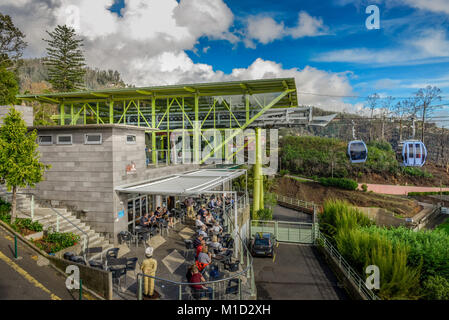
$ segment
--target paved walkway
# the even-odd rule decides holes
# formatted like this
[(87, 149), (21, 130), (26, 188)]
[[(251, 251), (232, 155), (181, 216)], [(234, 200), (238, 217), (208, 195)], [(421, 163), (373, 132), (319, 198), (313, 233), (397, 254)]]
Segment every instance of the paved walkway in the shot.
[[(368, 191), (372, 191), (376, 193), (384, 194), (399, 195), (406, 195), (410, 192), (439, 192), (440, 190), (445, 191), (449, 191), (449, 188), (444, 188), (440, 189), (439, 187), (429, 187), (407, 186), (391, 185), (373, 184), (366, 184), (368, 188)], [(360, 191), (362, 184), (359, 184)]]
[(339, 300), (348, 299), (348, 297), (343, 289), (339, 286), (336, 278), (327, 265), (322, 261), (321, 257), (313, 246), (289, 244), (280, 244), (275, 250), (275, 258), (254, 258), (254, 264), (255, 278), (258, 295), (258, 299), (267, 300)]
[[(258, 294), (258, 299), (277, 300), (334, 300), (349, 299), (343, 288), (339, 286), (338, 282), (335, 276), (314, 247), (310, 245), (279, 243), (275, 249), (275, 256), (272, 258), (267, 258), (255, 257), (253, 263)], [(312, 222), (312, 215), (299, 212), (295, 210), (279, 206), (275, 206), (273, 214), (274, 220), (282, 221), (303, 222)]]
[(18, 253), (19, 259), (14, 259), (14, 240), (10, 234), (0, 227), (0, 300), (73, 300), (74, 298), (65, 285), (66, 278), (48, 265), (48, 260), (38, 255), (28, 247), (18, 240)]

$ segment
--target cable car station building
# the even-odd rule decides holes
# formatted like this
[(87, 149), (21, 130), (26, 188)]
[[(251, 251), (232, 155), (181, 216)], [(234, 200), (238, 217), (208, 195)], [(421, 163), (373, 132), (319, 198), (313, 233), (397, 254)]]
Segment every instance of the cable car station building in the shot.
[[(29, 191), (57, 206), (64, 205), (78, 211), (82, 219), (96, 231), (108, 237), (111, 242), (116, 243), (118, 232), (132, 228), (143, 213), (151, 211), (162, 204), (170, 206), (190, 195), (215, 192), (232, 192), (232, 180), (244, 174), (245, 170), (211, 169), (200, 157), (200, 150), (208, 143), (203, 134), (207, 129), (215, 129), (222, 134), (227, 130), (232, 132), (214, 150), (223, 148), (225, 157), (229, 154), (236, 135), (245, 128), (254, 128), (256, 133), (256, 166), (254, 177), (253, 210), (263, 207), (263, 186), (261, 178), (261, 141), (259, 128), (289, 125), (327, 124), (331, 119), (312, 118), (312, 108), (298, 108), (295, 82), (293, 78), (273, 79), (134, 88), (17, 96), (23, 101), (58, 104), (60, 113), (53, 116), (58, 126), (30, 127), (37, 130), (41, 161), (52, 166), (45, 174), (45, 180)], [(174, 143), (170, 138), (171, 132), (183, 129), (182, 133), (191, 137), (192, 163), (173, 163)], [(245, 234), (247, 215), (244, 220), (239, 219), (239, 225)]]

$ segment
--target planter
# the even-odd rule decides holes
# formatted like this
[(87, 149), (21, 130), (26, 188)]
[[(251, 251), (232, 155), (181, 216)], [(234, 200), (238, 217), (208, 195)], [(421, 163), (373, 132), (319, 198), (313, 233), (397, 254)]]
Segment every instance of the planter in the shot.
[(77, 243), (77, 244), (71, 247), (66, 248), (55, 253), (55, 256), (61, 259), (63, 259), (64, 253), (68, 252), (72, 252), (76, 254), (77, 255), (79, 255), (82, 250), (82, 245), (79, 243)]
[(26, 238), (24, 239), (31, 240), (37, 240), (42, 238), (44, 234), (42, 230), (41, 232), (38, 232), (24, 236)]

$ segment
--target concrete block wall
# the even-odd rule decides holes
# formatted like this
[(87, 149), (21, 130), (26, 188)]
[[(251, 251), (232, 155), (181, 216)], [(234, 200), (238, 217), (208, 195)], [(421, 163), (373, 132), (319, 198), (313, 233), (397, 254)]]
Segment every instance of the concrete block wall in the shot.
[[(44, 181), (38, 184), (34, 191), (40, 199), (50, 200), (54, 206), (60, 205), (67, 206), (79, 211), (86, 211), (80, 218), (90, 225), (97, 233), (109, 232), (113, 226), (113, 221), (111, 216), (113, 197), (113, 141), (112, 128), (73, 128), (55, 129), (50, 127), (45, 129), (38, 129), (38, 135), (53, 135), (53, 145), (43, 145), (39, 146), (42, 162), (52, 166), (45, 174)], [(102, 133), (102, 145), (92, 145), (84, 144), (84, 136), (88, 133)], [(62, 134), (72, 134), (72, 145), (56, 145), (56, 136)]]

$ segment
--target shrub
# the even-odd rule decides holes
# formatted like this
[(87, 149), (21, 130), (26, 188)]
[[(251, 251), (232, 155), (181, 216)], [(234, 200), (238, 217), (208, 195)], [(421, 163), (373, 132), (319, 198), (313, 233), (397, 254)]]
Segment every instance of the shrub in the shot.
[(431, 300), (449, 300), (449, 282), (446, 278), (436, 275), (438, 276), (433, 276), (428, 278), (423, 284), (423, 292), (426, 299)]
[(285, 175), (289, 174), (289, 170), (284, 169), (280, 170), (280, 173), (279, 173), (281, 177), (285, 176)]
[(363, 185), (361, 187), (363, 192), (367, 192), (368, 188), (369, 187), (365, 184), (361, 184)]
[(363, 274), (365, 269), (369, 265), (376, 265), (379, 269), (381, 276), (379, 295), (382, 299), (417, 299), (419, 294), (420, 266), (416, 267), (407, 266), (408, 248), (403, 244), (393, 242), (386, 237), (375, 233), (366, 233), (361, 228), (348, 229), (339, 229), (335, 237), (337, 247), (340, 252), (356, 270)]
[(343, 178), (321, 178), (318, 180), (321, 185), (325, 186), (329, 186), (336, 187), (341, 189), (350, 190), (356, 190), (358, 186), (357, 182), (351, 179)]
[(402, 174), (414, 177), (428, 178), (432, 178), (433, 176), (432, 174), (415, 167), (402, 167), (401, 170)]
[(256, 214), (257, 215), (256, 219), (259, 220), (272, 220), (273, 218), (272, 214), (272, 210), (268, 208), (263, 208), (265, 209), (259, 209)]
[(320, 216), (320, 226), (323, 232), (330, 236), (334, 236), (339, 229), (348, 230), (361, 226), (370, 226), (374, 223), (359, 210), (358, 210), (351, 206), (346, 201), (336, 200), (327, 200), (323, 206), (323, 212)]
[(35, 245), (48, 253), (54, 253), (77, 244), (80, 240), (80, 236), (77, 235), (70, 232), (65, 233), (53, 232), (54, 233), (47, 234), (42, 240), (34, 241)]
[(419, 196), (436, 195), (441, 195), (439, 194), (445, 195), (449, 195), (449, 191), (443, 191), (439, 192), (435, 191), (436, 192), (410, 192), (409, 191), (408, 196)]

